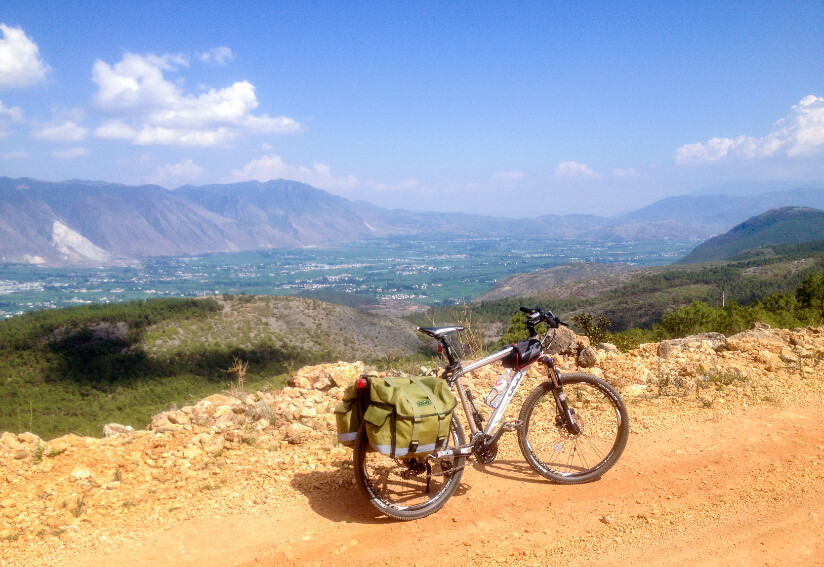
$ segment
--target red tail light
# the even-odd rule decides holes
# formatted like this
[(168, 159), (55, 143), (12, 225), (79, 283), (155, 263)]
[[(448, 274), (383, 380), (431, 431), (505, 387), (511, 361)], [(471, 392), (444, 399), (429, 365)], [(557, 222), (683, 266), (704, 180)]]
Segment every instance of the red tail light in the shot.
[(365, 389), (368, 387), (368, 381), (364, 378), (359, 378), (355, 380), (355, 384), (356, 388), (360, 390)]
[(443, 348), (442, 344), (439, 343), (437, 349), (438, 353), (441, 354), (442, 354), (443, 350)]

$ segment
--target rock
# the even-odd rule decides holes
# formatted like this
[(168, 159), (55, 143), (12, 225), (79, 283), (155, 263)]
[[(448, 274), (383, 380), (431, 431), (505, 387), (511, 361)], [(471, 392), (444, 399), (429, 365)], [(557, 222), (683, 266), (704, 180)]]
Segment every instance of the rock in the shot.
[(119, 435), (126, 435), (133, 436), (135, 432), (134, 428), (131, 426), (114, 423), (111, 423), (103, 426), (103, 434), (104, 438), (108, 438), (113, 437)]
[(190, 423), (190, 418), (188, 414), (180, 410), (173, 411), (167, 412), (167, 418), (169, 422), (175, 425), (184, 425)]
[(622, 393), (626, 397), (640, 397), (644, 395), (646, 391), (648, 386), (645, 384), (630, 384), (624, 388)]
[(567, 327), (561, 326), (555, 330), (555, 335), (548, 351), (550, 355), (560, 354), (576, 356), (578, 352), (579, 337), (576, 333)]
[(225, 444), (225, 440), (223, 435), (216, 434), (210, 437), (205, 441), (204, 446), (204, 450), (209, 453), (215, 454), (223, 450)]
[(91, 472), (88, 468), (77, 466), (72, 470), (71, 475), (75, 480), (82, 480), (87, 479), (91, 477)]
[(288, 384), (292, 387), (302, 389), (309, 389), (312, 387), (312, 383), (308, 376), (300, 375), (294, 375), (288, 380)]
[(612, 343), (602, 342), (597, 345), (597, 349), (607, 352), (612, 353), (618, 353), (619, 349)]
[(3, 432), (0, 436), (0, 445), (1, 445), (10, 451), (16, 451), (23, 448), (23, 444), (18, 441), (17, 436), (10, 432)]
[(680, 348), (690, 343), (700, 343), (707, 340), (713, 351), (718, 352), (725, 350), (727, 347), (727, 338), (721, 333), (710, 332), (693, 335), (684, 338), (661, 341), (658, 347), (658, 356), (665, 359), (669, 357), (673, 350)]
[(300, 413), (300, 418), (310, 418), (315, 417), (319, 414), (315, 408), (304, 408)]
[(20, 433), (17, 437), (18, 441), (24, 444), (35, 445), (35, 446), (43, 443), (42, 439), (38, 436), (29, 432)]
[(581, 367), (586, 368), (594, 367), (597, 363), (597, 355), (594, 349), (589, 346), (581, 350), (576, 359), (576, 364)]
[(291, 423), (286, 429), (284, 437), (284, 440), (291, 444), (302, 444), (309, 440), (311, 436), (312, 430), (311, 428), (300, 423)]

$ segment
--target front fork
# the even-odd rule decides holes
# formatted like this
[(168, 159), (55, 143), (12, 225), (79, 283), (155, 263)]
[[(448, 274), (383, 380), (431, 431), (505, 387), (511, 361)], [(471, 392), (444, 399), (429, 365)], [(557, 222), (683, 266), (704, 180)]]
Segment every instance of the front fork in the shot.
[(569, 407), (561, 382), (560, 372), (555, 365), (554, 360), (551, 356), (544, 355), (538, 361), (544, 365), (547, 373), (548, 381), (552, 387), (552, 392), (556, 403), (557, 413), (557, 426), (565, 428), (572, 435), (579, 435), (581, 431), (574, 417), (574, 410)]

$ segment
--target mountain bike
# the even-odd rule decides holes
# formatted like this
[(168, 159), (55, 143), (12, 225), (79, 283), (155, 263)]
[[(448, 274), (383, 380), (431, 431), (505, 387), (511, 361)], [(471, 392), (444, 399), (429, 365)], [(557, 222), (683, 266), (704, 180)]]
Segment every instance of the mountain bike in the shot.
[[(440, 376), (456, 392), (469, 429), (468, 443), (457, 410), (453, 414), (447, 444), (425, 457), (411, 458), (393, 458), (375, 451), (370, 445), (363, 426), (359, 429), (354, 446), (354, 472), (357, 483), (370, 502), (386, 515), (401, 520), (411, 520), (425, 517), (440, 510), (457, 489), (468, 459), (473, 458), (483, 464), (492, 463), (497, 456), (499, 439), (505, 432), (516, 432), (521, 453), (535, 471), (552, 482), (565, 485), (585, 483), (598, 479), (618, 461), (627, 443), (629, 432), (629, 421), (626, 406), (618, 393), (605, 381), (592, 375), (577, 372), (562, 374), (548, 353), (557, 328), (564, 324), (550, 311), (520, 307), (526, 315), (529, 338), (466, 365), (460, 360), (449, 336), (464, 329), (458, 325), (417, 329), (438, 341), (438, 350), (449, 362)], [(499, 361), (515, 372), (498, 394), (498, 402), (485, 424), (471, 392), (461, 381), (464, 375)], [(535, 362), (543, 367), (547, 378), (527, 396), (516, 421), (504, 421), (504, 415), (528, 370)], [(547, 330), (540, 339), (536, 327), (543, 322)]]

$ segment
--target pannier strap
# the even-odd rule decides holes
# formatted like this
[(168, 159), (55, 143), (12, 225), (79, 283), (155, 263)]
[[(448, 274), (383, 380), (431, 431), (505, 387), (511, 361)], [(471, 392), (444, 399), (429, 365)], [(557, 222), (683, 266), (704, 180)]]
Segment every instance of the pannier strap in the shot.
[[(410, 381), (420, 388), (427, 396), (430, 402), (438, 415), (439, 423), (438, 435), (436, 445), (436, 449), (442, 448), (447, 437), (450, 424), (450, 420), (445, 419), (448, 412), (445, 412), (444, 404), (433, 395), (429, 388), (424, 385), (417, 377), (410, 377)], [(409, 453), (413, 453), (417, 450), (418, 444), (418, 425), (421, 421), (419, 409), (417, 403), (409, 398), (408, 394), (404, 393), (413, 409), (414, 415), (414, 419), (412, 431), (412, 439), (409, 448)]]

